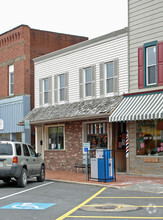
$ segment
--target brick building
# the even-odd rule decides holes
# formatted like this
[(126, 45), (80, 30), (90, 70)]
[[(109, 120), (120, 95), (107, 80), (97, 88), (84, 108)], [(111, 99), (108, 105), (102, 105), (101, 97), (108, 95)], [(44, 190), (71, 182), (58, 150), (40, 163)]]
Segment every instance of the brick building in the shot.
[(34, 144), (34, 132), (29, 129), (25, 129), (24, 126), (17, 126), (18, 122), (34, 107), (34, 68), (33, 59), (37, 57), (62, 48), (87, 40), (89, 38), (83, 37), (58, 33), (39, 30), (33, 29), (26, 25), (21, 25), (0, 35), (0, 140), (19, 140), (24, 141), (30, 143), (32, 138), (32, 144)]

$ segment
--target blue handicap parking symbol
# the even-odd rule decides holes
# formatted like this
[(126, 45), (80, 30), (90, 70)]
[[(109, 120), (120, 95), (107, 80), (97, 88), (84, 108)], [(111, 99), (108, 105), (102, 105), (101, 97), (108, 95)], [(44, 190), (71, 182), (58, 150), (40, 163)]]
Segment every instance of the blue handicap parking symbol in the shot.
[(48, 208), (54, 205), (56, 205), (56, 203), (12, 203), (12, 204), (4, 206), (5, 207), (0, 207), (0, 209), (24, 209), (28, 210), (26, 209), (31, 210), (43, 210)]

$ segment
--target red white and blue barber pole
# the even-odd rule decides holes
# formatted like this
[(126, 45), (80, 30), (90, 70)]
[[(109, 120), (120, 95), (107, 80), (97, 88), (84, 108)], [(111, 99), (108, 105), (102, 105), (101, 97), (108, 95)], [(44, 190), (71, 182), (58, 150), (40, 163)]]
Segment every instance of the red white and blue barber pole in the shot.
[(129, 140), (128, 129), (126, 132), (126, 158), (129, 157)]

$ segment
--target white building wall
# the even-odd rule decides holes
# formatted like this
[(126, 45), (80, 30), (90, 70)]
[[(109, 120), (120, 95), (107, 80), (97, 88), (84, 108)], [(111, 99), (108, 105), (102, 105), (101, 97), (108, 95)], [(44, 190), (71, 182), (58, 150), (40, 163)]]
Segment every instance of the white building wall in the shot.
[(35, 108), (39, 107), (39, 79), (45, 78), (51, 76), (52, 76), (52, 106), (54, 103), (54, 75), (69, 72), (69, 102), (74, 102), (80, 100), (79, 95), (79, 68), (83, 68), (91, 66), (96, 64), (96, 98), (100, 98), (100, 81), (99, 66), (101, 62), (106, 62), (111, 61), (118, 58), (119, 62), (119, 94), (128, 93), (128, 60), (127, 51), (128, 53), (127, 33), (114, 37), (110, 38), (100, 41), (91, 43), (86, 46), (71, 50), (67, 52), (52, 56), (46, 59), (46, 58), (40, 61), (35, 62)]
[[(148, 88), (138, 89), (138, 47), (144, 46), (142, 44), (154, 41), (163, 41), (163, 0), (128, 0), (128, 4), (129, 34), (129, 87), (129, 92), (137, 92), (151, 90), (151, 87)], [(163, 85), (158, 87), (152, 87), (152, 90), (158, 89), (163, 89)]]

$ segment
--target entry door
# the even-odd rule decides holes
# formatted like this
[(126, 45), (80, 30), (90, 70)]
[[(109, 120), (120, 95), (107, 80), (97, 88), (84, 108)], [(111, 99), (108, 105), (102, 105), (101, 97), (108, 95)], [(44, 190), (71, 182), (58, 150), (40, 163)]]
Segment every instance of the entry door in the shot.
[(117, 172), (126, 172), (126, 123), (122, 122), (117, 122), (119, 123), (114, 123), (113, 130), (113, 137), (115, 141), (114, 145), (115, 149), (115, 167)]

